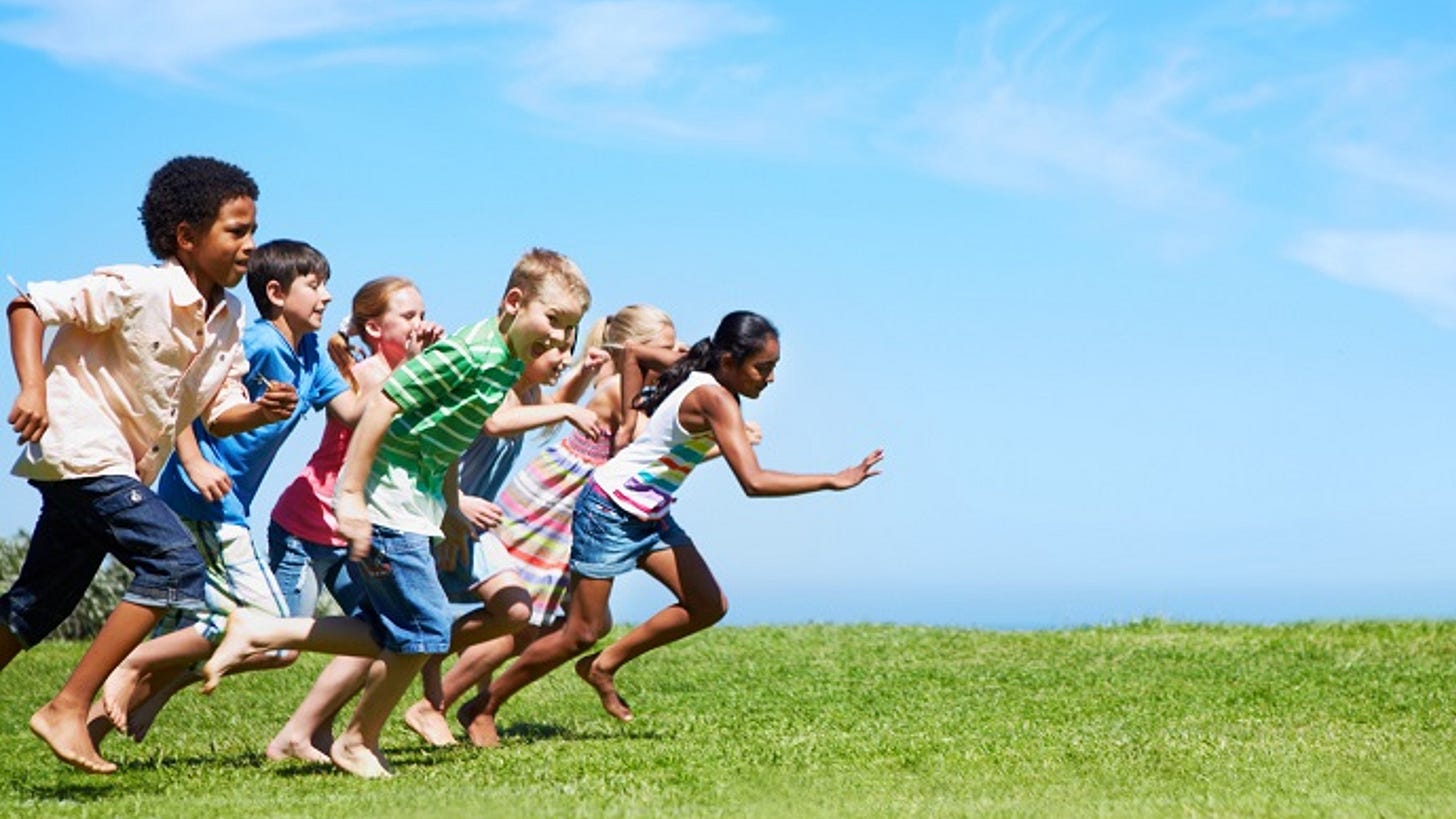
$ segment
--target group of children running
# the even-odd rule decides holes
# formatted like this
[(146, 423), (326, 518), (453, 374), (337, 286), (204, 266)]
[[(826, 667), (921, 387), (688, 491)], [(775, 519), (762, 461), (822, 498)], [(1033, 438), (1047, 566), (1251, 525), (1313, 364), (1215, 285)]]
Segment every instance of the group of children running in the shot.
[[(31, 716), (30, 727), (61, 760), (90, 773), (115, 772), (98, 747), (113, 730), (141, 741), (171, 696), (198, 681), (210, 693), (227, 674), (288, 666), (302, 650), (336, 655), (267, 748), (268, 758), (324, 762), (366, 779), (393, 775), (378, 742), (387, 719), (418, 675), (425, 695), (404, 711), (405, 723), (433, 745), (456, 742), (445, 712), (469, 693), (456, 714), (471, 743), (497, 745), (496, 714), (514, 693), (570, 659), (610, 715), (625, 721), (634, 716), (614, 684), (616, 671), (635, 657), (714, 624), (726, 614), (727, 602), (700, 552), (669, 512), (677, 490), (698, 463), (721, 455), (749, 495), (775, 496), (853, 487), (878, 472), (879, 450), (839, 473), (808, 475), (763, 470), (752, 451), (760, 435), (738, 407), (774, 381), (779, 335), (767, 318), (743, 310), (726, 315), (712, 335), (687, 348), (662, 309), (635, 303), (597, 322), (578, 344), (578, 325), (591, 304), (588, 286), (576, 264), (557, 252), (534, 248), (516, 262), (494, 315), (451, 334), (427, 320), (422, 294), (408, 279), (386, 276), (360, 286), (339, 332), (324, 332), (330, 267), (324, 256), (306, 243), (279, 239), (255, 247), (257, 184), (244, 170), (216, 159), (182, 156), (154, 173), (140, 215), (157, 266), (110, 265), (73, 280), (29, 283), (6, 311), (20, 392), (7, 418), (24, 448), (13, 470), (41, 492), (41, 509), (20, 574), (0, 602), (0, 668), (55, 629), (74, 609), (108, 553), (135, 573), (125, 594), (57, 695)], [(282, 443), (310, 409), (327, 413), (319, 448), (273, 506), (266, 541), (254, 536), (247, 522), (260, 485)], [(609, 601), (614, 577), (640, 567), (671, 591), (674, 601), (598, 653), (586, 654), (611, 628)], [(517, 471), (527, 431), (570, 428)], [(245, 279), (259, 317), (249, 323), (231, 288)], [(344, 615), (315, 618), (315, 604), (325, 588)], [(352, 716), (336, 735), (336, 715), (357, 696)], [(43, 358), (45, 328), (59, 328)]]

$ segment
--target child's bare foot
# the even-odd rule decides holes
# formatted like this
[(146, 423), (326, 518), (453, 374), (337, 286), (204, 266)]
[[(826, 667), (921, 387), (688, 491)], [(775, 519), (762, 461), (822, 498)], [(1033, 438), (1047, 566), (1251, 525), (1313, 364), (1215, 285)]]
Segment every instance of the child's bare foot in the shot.
[(62, 713), (52, 701), (33, 714), (29, 722), (30, 729), (49, 746), (53, 753), (62, 761), (88, 773), (103, 774), (115, 773), (117, 766), (101, 757), (89, 736), (84, 716)]
[(624, 722), (631, 721), (634, 717), (627, 703), (615, 689), (614, 674), (596, 669), (594, 665), (599, 653), (580, 658), (574, 665), (576, 674), (597, 691), (604, 709), (612, 716)]
[(304, 762), (328, 764), (332, 761), (329, 755), (318, 748), (307, 738), (289, 737), (280, 734), (271, 741), (265, 751), (266, 758), (273, 761), (280, 761), (288, 759), (296, 759)]
[(229, 615), (222, 640), (202, 669), (203, 686), (201, 690), (202, 694), (210, 694), (216, 687), (224, 674), (251, 654), (268, 649), (254, 640), (259, 627), (268, 616), (244, 606), (233, 610)]
[(133, 741), (139, 743), (144, 740), (159, 713), (174, 694), (202, 678), (197, 672), (188, 669), (180, 672), (164, 685), (151, 693), (146, 700), (131, 710), (127, 717), (128, 728), (127, 732)]
[(388, 778), (394, 776), (381, 754), (363, 744), (341, 738), (335, 741), (330, 750), (329, 756), (331, 761), (342, 770), (353, 775), (368, 779), (379, 778)]
[(483, 697), (478, 696), (461, 705), (457, 712), (457, 719), (465, 730), (468, 738), (475, 747), (499, 747), (500, 741), (493, 715), (485, 712)]
[(124, 663), (113, 670), (107, 677), (102, 687), (100, 700), (107, 716), (119, 732), (128, 733), (128, 712), (132, 695), (142, 677), (142, 670), (135, 668), (130, 668)]
[(456, 740), (450, 730), (444, 714), (440, 711), (435, 709), (427, 699), (421, 699), (405, 711), (404, 720), (409, 727), (429, 743), (437, 747), (443, 747), (456, 744)]
[(88, 736), (92, 743), (98, 750), (103, 740), (113, 731), (114, 727), (106, 713), (102, 701), (98, 700), (91, 705), (87, 715), (86, 725)]

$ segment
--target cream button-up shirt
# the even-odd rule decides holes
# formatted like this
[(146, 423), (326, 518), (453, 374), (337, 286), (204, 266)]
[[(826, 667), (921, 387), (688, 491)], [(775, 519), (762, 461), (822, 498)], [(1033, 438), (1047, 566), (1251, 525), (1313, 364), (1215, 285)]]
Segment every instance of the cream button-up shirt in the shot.
[(249, 401), (241, 380), (248, 367), (242, 348), (243, 307), (230, 292), (208, 313), (203, 297), (180, 266), (170, 262), (157, 267), (126, 265), (100, 268), (89, 275), (63, 281), (31, 283), (27, 295), (46, 326), (60, 325), (45, 358), (48, 428), (40, 441), (26, 446), (12, 471), (16, 476), (43, 481), (126, 474), (150, 485), (172, 450), (178, 432), (200, 415), (210, 424), (223, 411)]

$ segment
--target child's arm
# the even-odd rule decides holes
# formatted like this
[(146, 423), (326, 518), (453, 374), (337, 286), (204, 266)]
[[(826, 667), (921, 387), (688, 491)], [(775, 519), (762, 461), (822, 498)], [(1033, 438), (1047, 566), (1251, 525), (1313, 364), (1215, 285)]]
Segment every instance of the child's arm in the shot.
[(206, 459), (202, 453), (191, 424), (181, 430), (176, 439), (175, 450), (179, 463), (193, 484), (207, 501), (216, 502), (224, 498), (231, 489), (231, 482), (226, 472)]
[(561, 385), (551, 396), (549, 400), (553, 403), (575, 403), (580, 400), (585, 391), (599, 376), (603, 371), (604, 366), (610, 363), (610, 355), (606, 350), (599, 347), (592, 347), (585, 352), (581, 361), (566, 377)]
[(443, 495), (447, 500), (447, 506), (441, 527), (444, 536), (434, 545), (433, 553), (439, 571), (450, 572), (466, 555), (472, 539), (471, 526), (462, 510), (460, 502), (471, 496), (459, 495), (459, 477), (460, 462), (457, 457), (447, 468), (442, 487)]
[(44, 364), (41, 350), (44, 336), (44, 324), (35, 308), (27, 298), (13, 299), (7, 309), (12, 358), (20, 389), (7, 419), (14, 431), (18, 433), (20, 443), (38, 442), (48, 428), (48, 411), (46, 399)]
[(692, 429), (688, 419), (705, 421), (712, 430), (724, 457), (728, 462), (745, 493), (750, 496), (785, 496), (825, 490), (842, 490), (851, 488), (880, 472), (875, 468), (883, 457), (882, 450), (875, 450), (854, 466), (831, 474), (798, 474), (763, 469), (759, 464), (748, 437), (738, 404), (725, 389), (700, 388), (694, 391), (681, 405), (679, 415), (687, 428)]
[(352, 390), (345, 390), (329, 400), (326, 406), (326, 412), (328, 416), (351, 428), (355, 427), (362, 416), (371, 394), (366, 391), (356, 392)]
[(342, 468), (336, 483), (335, 506), (338, 534), (349, 542), (351, 561), (360, 561), (368, 555), (371, 547), (372, 529), (365, 507), (364, 492), (366, 482), (382, 441), (391, 423), (401, 411), (399, 406), (382, 391), (371, 397), (351, 437)]
[(572, 403), (544, 403), (546, 404), (523, 405), (519, 404), (499, 409), (485, 422), (484, 431), (493, 437), (506, 437), (533, 429), (567, 421), (594, 440), (598, 435), (596, 414), (590, 410)]
[(618, 450), (628, 445), (636, 434), (638, 411), (634, 404), (645, 383), (648, 372), (664, 370), (685, 355), (685, 350), (677, 348), (668, 349), (630, 342), (623, 346), (623, 371), (621, 375), (621, 422), (615, 435), (614, 450)]
[(291, 384), (281, 382), (267, 381), (267, 388), (254, 402), (235, 406), (223, 411), (207, 423), (207, 431), (215, 437), (225, 437), (289, 418), (293, 413), (298, 401), (297, 392)]

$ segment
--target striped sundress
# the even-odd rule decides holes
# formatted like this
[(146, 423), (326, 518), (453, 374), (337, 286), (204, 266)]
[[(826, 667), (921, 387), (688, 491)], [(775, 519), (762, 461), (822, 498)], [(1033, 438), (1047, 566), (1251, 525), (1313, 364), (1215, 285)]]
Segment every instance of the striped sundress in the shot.
[(532, 600), (531, 624), (537, 626), (549, 625), (562, 610), (567, 589), (571, 548), (571, 522), (577, 496), (595, 469), (609, 457), (611, 433), (603, 430), (595, 442), (574, 429), (571, 434), (539, 453), (499, 494), (496, 501), (503, 511), (503, 520), (492, 531), (518, 565), (517, 569)]

